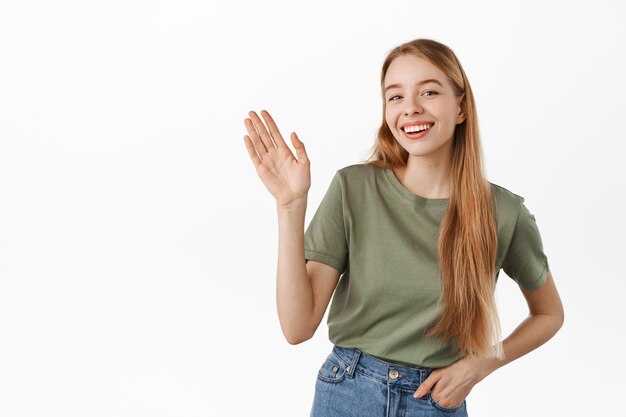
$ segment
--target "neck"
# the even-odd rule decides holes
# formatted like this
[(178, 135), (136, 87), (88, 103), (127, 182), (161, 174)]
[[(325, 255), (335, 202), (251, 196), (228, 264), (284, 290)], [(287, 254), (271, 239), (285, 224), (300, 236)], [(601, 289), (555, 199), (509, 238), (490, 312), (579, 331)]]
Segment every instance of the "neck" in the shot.
[(449, 153), (442, 152), (436, 155), (415, 156), (409, 155), (406, 165), (394, 169), (396, 176), (405, 188), (418, 195), (427, 198), (450, 198), (450, 175), (452, 163), (451, 162), (451, 148)]

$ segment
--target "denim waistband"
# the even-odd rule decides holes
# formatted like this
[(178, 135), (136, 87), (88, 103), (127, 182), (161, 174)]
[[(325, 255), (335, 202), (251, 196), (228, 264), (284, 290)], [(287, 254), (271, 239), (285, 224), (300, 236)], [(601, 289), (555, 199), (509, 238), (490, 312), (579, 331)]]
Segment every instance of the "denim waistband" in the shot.
[(357, 348), (351, 348), (334, 345), (332, 351), (341, 361), (345, 363), (348, 377), (353, 377), (354, 372), (358, 370), (360, 373), (385, 383), (415, 388), (423, 382), (434, 369), (423, 367), (409, 367), (385, 361), (361, 351)]

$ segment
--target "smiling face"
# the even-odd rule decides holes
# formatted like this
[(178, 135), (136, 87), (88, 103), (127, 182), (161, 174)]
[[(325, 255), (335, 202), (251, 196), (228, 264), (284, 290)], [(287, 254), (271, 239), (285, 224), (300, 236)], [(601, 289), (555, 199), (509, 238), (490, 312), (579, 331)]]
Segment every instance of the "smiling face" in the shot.
[[(432, 156), (444, 155), (451, 158), (452, 140), (456, 125), (465, 121), (465, 116), (461, 111), (460, 104), (462, 96), (456, 97), (447, 76), (438, 68), (426, 59), (412, 55), (403, 55), (394, 59), (389, 66), (384, 79), (385, 119), (393, 135), (400, 145), (409, 153), (409, 157)], [(429, 127), (426, 131), (411, 133), (404, 130), (407, 125), (417, 125), (419, 129)]]

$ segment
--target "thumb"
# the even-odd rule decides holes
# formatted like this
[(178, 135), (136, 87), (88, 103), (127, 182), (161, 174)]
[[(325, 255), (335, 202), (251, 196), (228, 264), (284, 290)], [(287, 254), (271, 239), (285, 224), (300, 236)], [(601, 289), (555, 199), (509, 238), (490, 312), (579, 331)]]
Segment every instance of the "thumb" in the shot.
[(291, 136), (291, 140), (294, 147), (296, 151), (298, 162), (303, 163), (309, 163), (308, 155), (307, 154), (304, 145), (304, 143), (300, 141), (295, 132), (292, 132)]
[(439, 375), (431, 373), (420, 385), (413, 395), (415, 398), (419, 398), (431, 391), (432, 388), (439, 379), (441, 379), (437, 376)]

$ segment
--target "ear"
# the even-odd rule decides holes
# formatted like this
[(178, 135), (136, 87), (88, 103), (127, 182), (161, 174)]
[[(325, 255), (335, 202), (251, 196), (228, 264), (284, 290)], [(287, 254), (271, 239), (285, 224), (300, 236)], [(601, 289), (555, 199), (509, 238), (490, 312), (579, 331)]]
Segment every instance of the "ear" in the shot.
[(465, 112), (463, 110), (463, 105), (462, 105), (465, 98), (465, 94), (463, 94), (459, 97), (458, 104), (459, 108), (459, 112), (457, 116), (456, 123), (459, 124), (461, 123), (465, 120), (466, 116)]
[(465, 113), (461, 110), (458, 115), (456, 121), (457, 124), (463, 123), (466, 117)]

